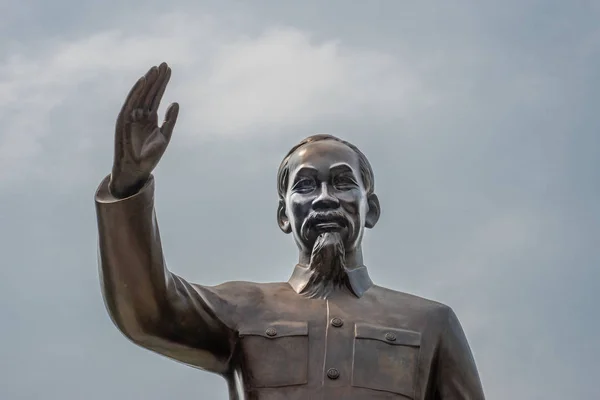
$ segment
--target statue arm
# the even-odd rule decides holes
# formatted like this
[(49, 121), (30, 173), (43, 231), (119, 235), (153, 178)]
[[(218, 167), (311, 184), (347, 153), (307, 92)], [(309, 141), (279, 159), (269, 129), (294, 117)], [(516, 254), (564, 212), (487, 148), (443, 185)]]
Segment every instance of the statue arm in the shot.
[(456, 315), (452, 309), (448, 307), (445, 329), (441, 337), (438, 352), (438, 361), (436, 383), (436, 399), (441, 400), (484, 400), (485, 398), (479, 375), (471, 350), (462, 327)]
[(154, 207), (154, 181), (152, 175), (142, 189), (133, 195), (121, 200), (112, 196), (108, 188), (109, 177), (102, 181), (95, 198), (99, 235), (99, 267), (104, 301), (112, 320), (122, 333), (136, 344), (187, 364), (216, 373), (224, 373), (227, 369), (233, 345), (233, 333), (219, 317), (218, 311), (223, 314), (223, 303), (215, 293), (205, 287), (191, 284), (169, 271), (165, 265)]

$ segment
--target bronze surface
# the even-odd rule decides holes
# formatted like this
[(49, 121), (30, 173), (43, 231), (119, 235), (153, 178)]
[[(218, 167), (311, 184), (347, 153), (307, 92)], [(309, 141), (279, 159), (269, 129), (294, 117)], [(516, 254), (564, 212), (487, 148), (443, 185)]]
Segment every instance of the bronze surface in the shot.
[(157, 109), (171, 74), (170, 68), (163, 64), (153, 68), (137, 82), (126, 99), (116, 124), (115, 156), (112, 173), (101, 182), (95, 198), (98, 223), (100, 276), (105, 302), (111, 318), (123, 334), (138, 345), (194, 367), (223, 376), (229, 384), (230, 399), (352, 399), (483, 400), (484, 396), (474, 359), (459, 321), (450, 307), (436, 302), (374, 285), (362, 260), (361, 241), (365, 228), (373, 228), (379, 219), (380, 205), (374, 191), (374, 178), (366, 157), (352, 145), (334, 137), (323, 135), (310, 137), (291, 150), (280, 167), (278, 182), (280, 201), (277, 218), (282, 231), (293, 235), (299, 249), (299, 260), (288, 282), (270, 283), (228, 282), (214, 287), (191, 283), (169, 271), (166, 266), (154, 206), (154, 181), (152, 171), (166, 150), (178, 115), (178, 104), (169, 107), (164, 124), (158, 127)]

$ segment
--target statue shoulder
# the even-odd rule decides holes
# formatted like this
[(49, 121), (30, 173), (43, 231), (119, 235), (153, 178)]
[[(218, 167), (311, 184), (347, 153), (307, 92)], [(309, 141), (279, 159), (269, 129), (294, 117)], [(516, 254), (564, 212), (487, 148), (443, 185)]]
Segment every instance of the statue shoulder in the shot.
[(280, 290), (289, 290), (289, 286), (287, 283), (279, 282), (268, 283), (244, 281), (229, 281), (213, 286), (203, 286), (202, 288), (220, 298), (226, 302), (238, 306), (243, 305), (254, 306), (263, 303), (267, 297)]
[(451, 312), (451, 308), (447, 305), (440, 302), (416, 295), (411, 293), (403, 292), (375, 285), (368, 292), (371, 296), (375, 296), (377, 300), (390, 307), (401, 305), (422, 313), (429, 313), (436, 314), (441, 316), (446, 315)]

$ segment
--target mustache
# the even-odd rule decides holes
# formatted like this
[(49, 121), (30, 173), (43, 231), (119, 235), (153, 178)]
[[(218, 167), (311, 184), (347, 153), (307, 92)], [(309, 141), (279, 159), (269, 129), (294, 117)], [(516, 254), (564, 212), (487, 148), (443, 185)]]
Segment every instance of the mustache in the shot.
[(347, 217), (342, 211), (338, 210), (332, 210), (330, 211), (321, 211), (311, 212), (305, 220), (302, 225), (301, 229), (301, 233), (304, 239), (308, 239), (308, 235), (310, 230), (317, 225), (321, 223), (331, 222), (335, 222), (343, 226), (348, 226), (352, 224)]

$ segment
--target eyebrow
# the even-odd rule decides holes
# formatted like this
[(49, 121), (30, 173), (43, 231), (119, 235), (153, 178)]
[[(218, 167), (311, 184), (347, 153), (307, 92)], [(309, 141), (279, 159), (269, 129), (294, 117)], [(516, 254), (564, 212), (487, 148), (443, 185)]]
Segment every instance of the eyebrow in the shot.
[(314, 168), (310, 167), (302, 167), (297, 171), (295, 175), (297, 176), (302, 175), (314, 175), (318, 174), (318, 170)]
[(353, 174), (354, 174), (354, 171), (348, 164), (344, 163), (340, 163), (333, 165), (330, 169), (330, 171), (336, 173), (345, 172), (349, 172)]
[[(335, 173), (350, 173), (354, 175), (355, 172), (352, 167), (345, 163), (338, 163), (330, 166), (330, 172)], [(318, 174), (318, 170), (313, 167), (308, 167), (306, 166), (301, 168), (295, 173), (296, 179), (302, 176), (313, 175), (313, 176)]]

